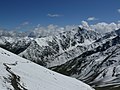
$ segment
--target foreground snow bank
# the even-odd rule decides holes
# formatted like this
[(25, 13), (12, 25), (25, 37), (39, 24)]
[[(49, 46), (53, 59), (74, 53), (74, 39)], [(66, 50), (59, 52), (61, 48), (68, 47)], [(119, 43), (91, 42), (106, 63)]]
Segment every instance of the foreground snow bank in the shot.
[(41, 66), (29, 61), (11, 53), (1, 48), (0, 49), (0, 90), (33, 90), (93, 90), (92, 88), (84, 83), (73, 78), (68, 77), (57, 73), (47, 69)]

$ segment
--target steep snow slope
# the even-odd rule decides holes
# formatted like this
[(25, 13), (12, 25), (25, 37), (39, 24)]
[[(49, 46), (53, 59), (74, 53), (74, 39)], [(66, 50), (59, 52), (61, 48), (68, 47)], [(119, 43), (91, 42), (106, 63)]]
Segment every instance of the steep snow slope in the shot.
[(94, 90), (91, 87), (73, 78), (68, 77), (57, 73), (47, 69), (41, 66), (29, 61), (11, 53), (1, 48), (0, 49), (0, 90)]

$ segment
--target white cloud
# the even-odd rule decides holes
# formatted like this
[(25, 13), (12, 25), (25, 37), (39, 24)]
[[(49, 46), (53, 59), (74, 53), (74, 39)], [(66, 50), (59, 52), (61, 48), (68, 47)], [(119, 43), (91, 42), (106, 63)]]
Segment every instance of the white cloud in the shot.
[(29, 24), (29, 22), (27, 21), (24, 22), (20, 25), (24, 26)]
[(119, 14), (120, 13), (120, 9), (118, 9)]
[(113, 22), (111, 23), (100, 22), (102, 23), (98, 23), (94, 25), (90, 25), (91, 28), (101, 33), (105, 33), (110, 32), (114, 30), (116, 30), (120, 27), (117, 26), (119, 25)]
[(32, 30), (34, 36), (35, 34), (36, 37), (40, 37), (49, 36), (56, 35), (65, 31), (69, 31), (74, 29), (78, 27), (78, 25), (67, 25), (63, 27), (57, 25), (51, 24), (47, 26), (42, 26), (39, 24), (38, 23), (37, 27), (34, 28), (34, 30)]
[(120, 23), (120, 20), (118, 20), (118, 23)]
[(63, 15), (55, 14), (47, 14), (47, 16), (52, 17), (61, 17)]
[(98, 19), (94, 17), (90, 17), (86, 20), (89, 21), (91, 21), (98, 20)]
[[(77, 28), (78, 26), (79, 25), (67, 25), (63, 27), (59, 27), (61, 26), (51, 24), (47, 26), (42, 26), (39, 24), (33, 31), (35, 35), (36, 36), (41, 37), (55, 35), (61, 32), (72, 30)], [(85, 21), (82, 21), (80, 26), (79, 24), (80, 28), (81, 27), (87, 30), (94, 30), (102, 34), (116, 30), (119, 28), (120, 28), (120, 24), (114, 23), (115, 22), (110, 23), (102, 22), (95, 24), (92, 25)]]
[(29, 26), (29, 24), (32, 24), (30, 22), (26, 21), (24, 22), (22, 22), (19, 26), (15, 27), (15, 30), (20, 30), (21, 29)]
[(33, 31), (34, 35), (38, 37), (50, 36), (55, 35), (62, 30), (63, 30), (63, 28), (56, 25), (51, 24), (47, 26), (41, 26), (39, 23), (36, 28), (35, 26), (35, 29)]

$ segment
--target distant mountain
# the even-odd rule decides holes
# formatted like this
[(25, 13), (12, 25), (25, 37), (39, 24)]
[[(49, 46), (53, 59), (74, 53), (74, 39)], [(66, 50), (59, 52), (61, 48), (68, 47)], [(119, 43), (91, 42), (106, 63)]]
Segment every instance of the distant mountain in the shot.
[(28, 48), (21, 53), (19, 55), (25, 58), (35, 62), (46, 67), (51, 67), (63, 64), (73, 58), (79, 55), (85, 51), (87, 50), (87, 46), (90, 44), (91, 44), (99, 38), (101, 37), (101, 35), (95, 32), (95, 31), (83, 29), (83, 28), (78, 27), (74, 29), (73, 30), (60, 33), (57, 35), (47, 37), (39, 38), (34, 39), (28, 47)]
[(73, 59), (72, 59), (64, 64), (60, 65), (61, 66), (56, 66), (52, 68), (51, 69), (58, 72), (69, 76), (74, 77), (87, 83), (90, 85), (95, 86), (103, 86), (112, 85), (116, 85), (120, 84), (120, 77), (119, 79), (120, 70), (119, 72), (120, 66), (120, 33), (120, 29), (113, 32), (106, 34), (107, 35), (99, 39), (95, 42), (90, 45), (91, 46), (93, 47), (94, 45), (94, 48), (90, 49), (87, 51), (81, 54)]
[(22, 58), (7, 51), (1, 48), (0, 49), (0, 89), (3, 90), (82, 90), (95, 90), (86, 84), (73, 78), (68, 77), (57, 73), (47, 69), (34, 63)]
[(0, 47), (1, 47), (10, 51), (16, 54), (18, 54), (24, 51), (30, 44), (32, 40), (31, 38), (25, 37), (16, 37), (4, 36), (0, 36)]

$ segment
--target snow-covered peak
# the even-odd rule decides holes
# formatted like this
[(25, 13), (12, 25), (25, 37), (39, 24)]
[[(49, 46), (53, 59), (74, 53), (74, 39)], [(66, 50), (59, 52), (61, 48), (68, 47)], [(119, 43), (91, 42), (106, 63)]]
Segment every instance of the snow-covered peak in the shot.
[(81, 27), (87, 30), (91, 30), (92, 29), (89, 25), (88, 22), (84, 21), (80, 22), (83, 24), (79, 26), (81, 26)]
[(68, 77), (57, 73), (47, 69), (41, 66), (29, 61), (11, 53), (1, 48), (0, 49), (0, 89), (3, 90), (36, 90), (93, 90), (92, 88), (84, 83), (73, 78)]

